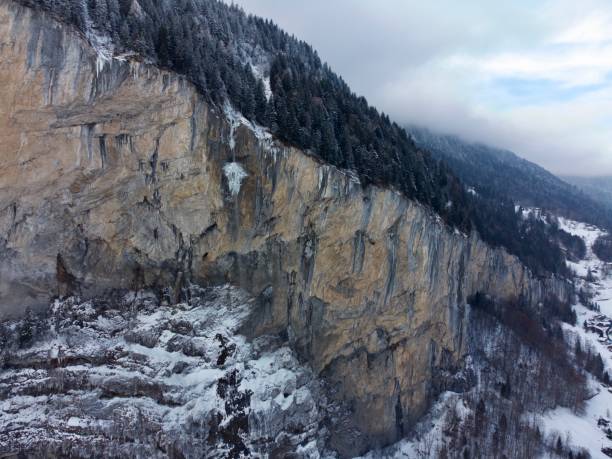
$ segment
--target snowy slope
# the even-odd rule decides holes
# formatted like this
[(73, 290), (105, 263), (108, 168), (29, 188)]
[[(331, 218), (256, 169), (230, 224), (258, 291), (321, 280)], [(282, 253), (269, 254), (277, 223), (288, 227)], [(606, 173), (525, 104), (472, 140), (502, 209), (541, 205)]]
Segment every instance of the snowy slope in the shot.
[[(249, 343), (238, 331), (249, 311), (251, 300), (241, 291), (229, 286), (205, 290), (192, 288), (190, 303), (161, 306), (154, 295), (132, 294), (117, 301), (56, 301), (50, 316), (44, 320), (26, 320), (9, 324), (2, 336), (15, 337), (3, 346), (3, 368), (0, 372), (0, 454), (26, 451), (36, 457), (48, 454), (64, 457), (213, 457), (264, 456), (278, 450), (305, 458), (319, 458), (318, 447), (326, 436), (319, 432), (322, 414), (318, 404), (319, 385), (308, 368), (301, 366), (291, 350), (266, 336)], [(33, 337), (20, 345), (18, 336)]]
[[(589, 290), (594, 296), (593, 300), (601, 307), (601, 313), (593, 311), (579, 304), (574, 306), (578, 320), (575, 328), (566, 324), (563, 326), (570, 336), (580, 338), (582, 343), (589, 345), (601, 355), (606, 369), (612, 374), (612, 341), (594, 332), (595, 325), (601, 324), (602, 331), (612, 325), (612, 275), (606, 273), (606, 263), (599, 260), (592, 250), (592, 246), (596, 239), (605, 232), (596, 227), (583, 223), (561, 218), (559, 222), (562, 229), (583, 239), (587, 247), (587, 256), (578, 263), (567, 262), (577, 275), (577, 287)], [(584, 414), (579, 416), (565, 408), (559, 408), (546, 414), (542, 419), (545, 432), (550, 435), (560, 434), (564, 438), (569, 438), (573, 444), (587, 449), (593, 458), (610, 458), (601, 451), (605, 447), (612, 448), (612, 440), (605, 435), (606, 426), (598, 426), (598, 422), (612, 421), (612, 392), (595, 380), (591, 381), (593, 397), (587, 401)], [(590, 270), (594, 278), (590, 283), (586, 278)], [(584, 323), (592, 324), (593, 328), (586, 330)]]
[(447, 437), (444, 430), (448, 425), (448, 418), (452, 415), (457, 415), (461, 420), (466, 419), (470, 411), (459, 393), (445, 392), (439, 398), (437, 402), (415, 428), (413, 433), (410, 437), (382, 450), (374, 450), (357, 459), (410, 459), (415, 458), (432, 459), (436, 458)]

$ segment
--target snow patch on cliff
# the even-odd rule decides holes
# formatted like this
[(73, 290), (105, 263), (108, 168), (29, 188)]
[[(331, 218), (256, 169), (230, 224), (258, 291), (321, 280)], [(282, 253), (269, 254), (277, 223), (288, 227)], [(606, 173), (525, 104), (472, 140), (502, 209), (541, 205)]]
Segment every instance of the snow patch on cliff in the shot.
[(234, 152), (236, 145), (236, 138), (235, 140), (236, 131), (241, 125), (246, 126), (254, 135), (258, 140), (259, 144), (265, 152), (273, 154), (275, 156), (282, 151), (276, 144), (271, 133), (270, 133), (268, 129), (258, 124), (247, 119), (227, 101), (224, 103), (224, 113), (230, 125), (230, 129), (228, 141), (231, 151)]
[(114, 43), (110, 37), (97, 33), (93, 28), (90, 19), (86, 16), (85, 21), (89, 24), (87, 27), (86, 37), (90, 45), (96, 53), (96, 76), (100, 75), (108, 64), (112, 61), (114, 53)]
[[(133, 51), (129, 51), (122, 53), (115, 54), (116, 49), (114, 44), (112, 38), (98, 33), (93, 27), (90, 19), (87, 16), (85, 19), (88, 24), (86, 35), (87, 40), (95, 52), (96, 54), (96, 62), (95, 66), (96, 70), (96, 76), (98, 77), (113, 60), (121, 62), (129, 62), (131, 58), (136, 57), (137, 53)], [(87, 11), (86, 7), (83, 11)]]
[(228, 187), (233, 197), (239, 194), (242, 182), (248, 175), (241, 165), (236, 162), (225, 163), (223, 170), (226, 178), (228, 182)]

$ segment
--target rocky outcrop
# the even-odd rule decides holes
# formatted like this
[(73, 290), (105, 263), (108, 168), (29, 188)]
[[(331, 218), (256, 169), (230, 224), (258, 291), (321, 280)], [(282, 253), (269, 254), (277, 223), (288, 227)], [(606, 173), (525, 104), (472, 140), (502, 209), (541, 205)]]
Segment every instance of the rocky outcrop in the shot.
[(362, 186), (353, 175), (317, 161), (303, 152), (280, 143), (230, 110), (209, 105), (183, 77), (126, 57), (111, 58), (92, 48), (80, 34), (47, 16), (4, 0), (0, 0), (0, 302), (4, 316), (20, 314), (25, 308), (46, 305), (51, 295), (101, 296), (116, 289), (165, 288), (170, 301), (177, 301), (189, 283), (207, 286), (229, 283), (242, 287), (256, 297), (250, 317), (242, 332), (248, 335), (281, 334), (329, 385), (331, 394), (354, 414), (332, 433), (332, 446), (345, 456), (396, 440), (416, 421), (443, 384), (432, 385), (432, 375), (460, 366), (464, 350), (464, 306), (468, 296), (480, 290), (499, 297), (524, 296), (534, 305), (551, 295), (567, 300), (571, 287), (558, 279), (537, 280), (516, 258), (484, 244), (476, 234), (464, 235), (446, 226), (429, 210), (389, 189)]
[[(190, 302), (163, 306), (154, 295), (144, 292), (131, 293), (115, 299), (97, 299), (81, 302), (74, 298), (53, 301), (50, 313), (42, 319), (29, 316), (0, 328), (1, 353), (0, 388), (0, 457), (47, 457), (100, 458), (105, 457), (194, 458), (287, 457), (316, 459), (324, 448), (327, 431), (324, 426), (319, 383), (308, 368), (300, 365), (294, 353), (278, 339), (263, 336), (250, 342), (235, 332), (249, 312), (250, 297), (234, 287), (224, 286), (206, 289), (192, 287)], [(8, 333), (9, 326), (19, 333)]]

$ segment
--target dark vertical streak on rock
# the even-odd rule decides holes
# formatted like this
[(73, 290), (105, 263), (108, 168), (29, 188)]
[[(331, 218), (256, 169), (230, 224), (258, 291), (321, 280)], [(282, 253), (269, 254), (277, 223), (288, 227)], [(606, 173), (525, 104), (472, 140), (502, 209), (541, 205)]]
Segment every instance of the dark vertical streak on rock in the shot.
[(306, 288), (310, 285), (314, 271), (317, 247), (317, 238), (316, 234), (312, 228), (309, 228), (301, 238), (302, 242), (301, 270), (304, 283)]
[(100, 153), (102, 168), (105, 169), (108, 161), (108, 156), (106, 144), (106, 139), (104, 135), (103, 135), (99, 137), (99, 145)]
[(197, 145), (198, 141), (198, 136), (197, 125), (198, 117), (200, 109), (200, 104), (197, 102), (195, 102), (193, 108), (192, 114), (190, 118), (190, 146), (189, 148), (191, 153), (193, 153)]
[(357, 230), (353, 239), (353, 246), (352, 269), (352, 273), (357, 274), (361, 273), (363, 268), (364, 259), (365, 253), (365, 236), (363, 230)]
[(56, 259), (56, 277), (58, 292), (58, 296), (62, 297), (71, 295), (77, 293), (78, 287), (77, 279), (74, 275), (70, 273), (66, 266), (64, 259), (60, 253), (58, 253)]
[(385, 293), (384, 302), (385, 306), (393, 292), (395, 285), (397, 266), (397, 256), (399, 244), (399, 232), (400, 220), (397, 220), (389, 229), (387, 234), (388, 266), (388, 272)]
[(30, 31), (30, 36), (27, 47), (27, 67), (30, 71), (34, 66), (36, 62), (37, 53), (41, 30), (41, 26), (37, 21), (33, 21)]
[(155, 142), (155, 146), (154, 150), (149, 159), (150, 173), (146, 177), (146, 184), (155, 184), (157, 181), (157, 170), (159, 154), (159, 148), (160, 138), (158, 137)]
[(396, 432), (397, 438), (403, 438), (404, 434), (403, 410), (401, 400), (401, 388), (398, 380), (396, 378), (395, 383), (396, 400), (395, 407), (395, 416)]

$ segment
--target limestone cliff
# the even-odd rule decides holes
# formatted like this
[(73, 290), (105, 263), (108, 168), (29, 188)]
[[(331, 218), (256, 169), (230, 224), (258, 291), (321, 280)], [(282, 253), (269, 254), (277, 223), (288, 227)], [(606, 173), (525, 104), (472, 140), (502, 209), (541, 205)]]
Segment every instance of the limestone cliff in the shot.
[(249, 291), (258, 299), (243, 333), (252, 336), (279, 332), (330, 386), (330, 393), (352, 411), (350, 425), (332, 434), (332, 446), (345, 455), (396, 440), (415, 422), (444, 383), (432, 379), (439, 370), (459, 367), (464, 349), (464, 306), (469, 295), (481, 290), (498, 297), (525, 296), (534, 305), (550, 294), (567, 300), (571, 286), (557, 279), (537, 280), (516, 258), (484, 244), (476, 234), (464, 235), (446, 226), (429, 210), (388, 189), (362, 186), (352, 175), (319, 162), (303, 152), (279, 143), (229, 109), (209, 106), (183, 77), (126, 57), (104, 58), (79, 33), (41, 13), (0, 0), (0, 312), (7, 317), (48, 303), (49, 296), (75, 293), (85, 297), (102, 295), (114, 289), (163, 288), (177, 299), (186, 284), (215, 285), (229, 282)]

